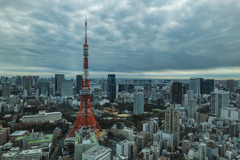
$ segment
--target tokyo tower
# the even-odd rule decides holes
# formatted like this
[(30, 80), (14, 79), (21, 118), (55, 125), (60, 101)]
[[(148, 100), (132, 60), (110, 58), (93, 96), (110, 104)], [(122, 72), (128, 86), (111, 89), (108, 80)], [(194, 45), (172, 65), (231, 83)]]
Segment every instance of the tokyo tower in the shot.
[(90, 87), (89, 83), (88, 56), (89, 55), (88, 51), (87, 36), (87, 19), (85, 15), (85, 43), (83, 46), (83, 54), (84, 58), (83, 65), (83, 75), (82, 88), (80, 92), (81, 99), (80, 102), (80, 106), (78, 116), (74, 125), (68, 137), (73, 137), (76, 131), (78, 132), (78, 130), (82, 127), (86, 127), (90, 129), (91, 129), (92, 132), (95, 132), (98, 137), (99, 141), (100, 139), (100, 137), (97, 129), (101, 130), (101, 128), (95, 118), (92, 111), (90, 96)]

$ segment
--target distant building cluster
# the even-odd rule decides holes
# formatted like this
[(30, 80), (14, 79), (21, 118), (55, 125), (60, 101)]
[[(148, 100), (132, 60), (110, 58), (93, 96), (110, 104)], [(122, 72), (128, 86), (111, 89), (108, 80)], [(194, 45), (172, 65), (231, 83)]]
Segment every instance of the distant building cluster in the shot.
[[(204, 159), (215, 160), (236, 159), (240, 159), (240, 100), (239, 96), (240, 92), (240, 88), (237, 81), (232, 79), (224, 80), (205, 79), (196, 77), (193, 77), (187, 80), (133, 79), (117, 79), (115, 73), (109, 73), (106, 78), (96, 79), (89, 79), (91, 93), (90, 97), (92, 108), (92, 112), (105, 128), (99, 131), (101, 139), (99, 140), (95, 133), (89, 128), (83, 127), (72, 137), (68, 137), (69, 131), (63, 136), (63, 132), (66, 125), (72, 127), (79, 113), (78, 111), (81, 100), (80, 94), (81, 92), (83, 79), (82, 75), (76, 75), (76, 79), (66, 79), (64, 74), (56, 74), (55, 77), (47, 78), (41, 78), (38, 76), (17, 76), (9, 78), (1, 75), (0, 110), (1, 114), (0, 119), (2, 126), (0, 127), (1, 159), (7, 160), (12, 159), (49, 159), (53, 156), (62, 158), (79, 159), (108, 160), (112, 159), (117, 160), (130, 160), (134, 159), (151, 160), (164, 160), (181, 159), (185, 160)], [(20, 123), (28, 125), (35, 124), (50, 124), (56, 126), (49, 132), (34, 132), (34, 130), (19, 129), (11, 133), (10, 129)], [(52, 153), (54, 148), (57, 153)]]

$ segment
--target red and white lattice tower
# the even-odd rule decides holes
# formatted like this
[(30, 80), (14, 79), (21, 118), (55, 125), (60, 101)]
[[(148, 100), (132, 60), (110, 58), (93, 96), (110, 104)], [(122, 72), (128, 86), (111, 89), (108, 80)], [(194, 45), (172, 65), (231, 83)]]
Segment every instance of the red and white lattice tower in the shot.
[(88, 65), (88, 47), (89, 47), (87, 43), (87, 19), (85, 16), (85, 43), (83, 46), (83, 54), (84, 58), (83, 67), (83, 75), (82, 88), (80, 92), (81, 98), (79, 111), (78, 116), (74, 125), (68, 137), (73, 137), (75, 134), (75, 132), (78, 132), (81, 127), (86, 127), (90, 129), (94, 132), (95, 132), (99, 139), (100, 141), (100, 137), (97, 129), (101, 130), (101, 128), (95, 118), (92, 111), (90, 96), (89, 74)]

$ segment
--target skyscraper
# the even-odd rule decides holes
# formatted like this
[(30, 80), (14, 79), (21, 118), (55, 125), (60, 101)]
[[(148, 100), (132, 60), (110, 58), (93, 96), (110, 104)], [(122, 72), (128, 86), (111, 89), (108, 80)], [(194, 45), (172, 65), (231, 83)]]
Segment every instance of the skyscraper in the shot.
[(80, 90), (82, 89), (82, 75), (76, 75), (76, 93), (79, 94), (80, 94)]
[(201, 94), (209, 94), (214, 91), (214, 79), (205, 79), (207, 80), (203, 81), (201, 88), (202, 88), (201, 91), (202, 91)]
[(186, 94), (187, 90), (189, 90), (189, 83), (184, 83), (182, 87), (183, 93), (184, 94)]
[(188, 99), (194, 99), (194, 91), (193, 90), (189, 90), (187, 91)]
[(107, 85), (108, 87), (107, 83), (107, 79), (102, 78), (101, 80), (100, 78), (100, 84), (101, 92), (107, 92)]
[(93, 93), (93, 106), (97, 106), (95, 105), (99, 104), (99, 89), (98, 88), (94, 88)]
[(196, 119), (196, 115), (197, 105), (197, 100), (195, 99), (190, 99), (189, 102), (189, 118), (192, 118)]
[(23, 76), (23, 90), (26, 89), (27, 91), (27, 95), (30, 95), (31, 93), (31, 76)]
[(216, 92), (212, 92), (211, 95), (211, 113), (218, 115), (220, 115), (221, 111), (221, 108), (224, 107), (229, 107), (229, 92), (221, 91), (214, 91)]
[(165, 110), (165, 131), (172, 132), (173, 132), (173, 137), (174, 137), (173, 141), (173, 145), (176, 146), (178, 145), (179, 141), (179, 135), (180, 129), (179, 125), (180, 113), (178, 109), (174, 109), (173, 107), (170, 107)]
[(1, 76), (1, 83), (4, 83), (6, 79), (5, 76)]
[(115, 74), (108, 74), (108, 91), (110, 94), (110, 102), (114, 102), (114, 100), (116, 97), (116, 81)]
[(133, 114), (137, 115), (139, 114), (143, 114), (144, 112), (144, 93), (140, 92), (135, 92), (133, 95), (134, 102), (133, 103)]
[(48, 95), (50, 95), (49, 91), (50, 89), (50, 83), (48, 82), (39, 82), (36, 84), (37, 88), (38, 90), (39, 88), (39, 94)]
[(73, 95), (73, 81), (71, 80), (63, 80), (61, 83), (61, 95), (64, 96), (68, 96)]
[(10, 83), (8, 82), (3, 82), (2, 85), (2, 96), (6, 98), (9, 98), (10, 96)]
[(172, 104), (182, 104), (182, 83), (180, 82), (173, 82), (172, 87)]
[(126, 91), (126, 84), (119, 84), (118, 87), (119, 85), (118, 92)]
[(39, 76), (33, 76), (34, 82), (36, 83), (33, 85), (31, 86), (35, 86), (35, 84), (37, 84), (39, 81)]
[(146, 91), (151, 93), (152, 91), (152, 83), (146, 83), (144, 88), (145, 90)]
[(229, 79), (228, 81), (227, 79), (227, 89), (231, 91), (233, 90), (234, 86), (234, 80), (233, 79)]
[(61, 84), (64, 79), (65, 81), (65, 77), (64, 74), (55, 74), (55, 93), (61, 93)]
[(20, 76), (16, 76), (16, 84), (18, 85), (22, 85), (22, 77)]
[(201, 82), (199, 78), (195, 77), (191, 78), (190, 77), (189, 86), (189, 90), (193, 90), (195, 95), (195, 98), (201, 98), (200, 88), (201, 84)]
[(198, 145), (199, 159), (200, 160), (205, 160), (206, 158), (206, 143), (202, 142)]
[(183, 107), (187, 107), (188, 105), (188, 96), (189, 95), (185, 94), (183, 96)]

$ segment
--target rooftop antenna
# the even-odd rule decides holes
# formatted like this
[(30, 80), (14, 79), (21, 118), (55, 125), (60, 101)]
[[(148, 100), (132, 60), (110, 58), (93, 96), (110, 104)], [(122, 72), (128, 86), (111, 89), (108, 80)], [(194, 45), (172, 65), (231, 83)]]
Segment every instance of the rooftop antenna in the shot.
[(115, 73), (114, 72), (116, 68), (111, 72)]

